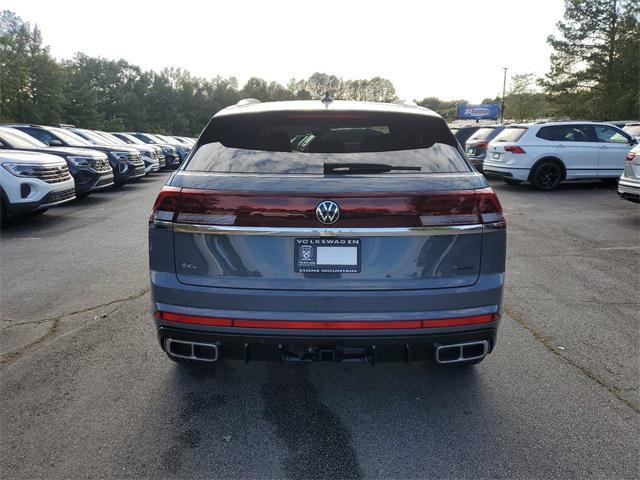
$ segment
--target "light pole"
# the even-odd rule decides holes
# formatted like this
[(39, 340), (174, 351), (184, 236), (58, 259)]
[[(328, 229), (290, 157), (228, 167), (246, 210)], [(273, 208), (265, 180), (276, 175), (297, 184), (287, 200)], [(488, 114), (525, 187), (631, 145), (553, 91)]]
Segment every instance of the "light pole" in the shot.
[(500, 123), (503, 123), (504, 119), (505, 100), (506, 82), (507, 71), (508, 69), (507, 67), (503, 67), (504, 72), (503, 85), (502, 99), (501, 106), (501, 118)]

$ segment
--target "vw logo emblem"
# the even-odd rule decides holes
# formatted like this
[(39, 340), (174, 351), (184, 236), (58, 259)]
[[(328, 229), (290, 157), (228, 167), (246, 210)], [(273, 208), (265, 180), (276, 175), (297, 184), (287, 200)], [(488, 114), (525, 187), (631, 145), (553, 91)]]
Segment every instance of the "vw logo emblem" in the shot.
[(336, 222), (340, 216), (340, 211), (339, 207), (335, 202), (331, 201), (322, 201), (316, 208), (316, 215), (319, 221), (324, 224), (332, 224)]

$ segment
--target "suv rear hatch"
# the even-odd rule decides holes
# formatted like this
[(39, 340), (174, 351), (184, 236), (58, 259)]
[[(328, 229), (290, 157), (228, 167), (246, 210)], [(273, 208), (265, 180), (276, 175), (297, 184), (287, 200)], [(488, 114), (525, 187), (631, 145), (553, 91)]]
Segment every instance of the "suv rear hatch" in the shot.
[[(176, 174), (157, 200), (151, 220), (173, 228), (176, 275), (184, 284), (228, 288), (305, 290), (328, 290), (423, 289), (470, 286), (477, 281), (480, 271), (483, 224), (503, 221), (498, 199), (481, 176), (472, 171), (442, 119), (425, 115), (384, 115), (356, 112), (280, 112), (270, 115), (246, 114), (215, 117), (205, 130), (186, 167)], [(331, 209), (322, 211), (322, 202), (333, 202), (339, 209), (339, 218), (331, 218)]]
[(466, 152), (470, 159), (484, 159), (486, 156), (487, 150), (489, 143), (502, 129), (502, 127), (492, 126), (483, 127), (476, 131), (466, 142)]
[(518, 145), (520, 139), (529, 128), (526, 126), (510, 126), (501, 131), (491, 142), (487, 150), (486, 159), (492, 162), (505, 162), (513, 155), (519, 155), (527, 153), (522, 146)]

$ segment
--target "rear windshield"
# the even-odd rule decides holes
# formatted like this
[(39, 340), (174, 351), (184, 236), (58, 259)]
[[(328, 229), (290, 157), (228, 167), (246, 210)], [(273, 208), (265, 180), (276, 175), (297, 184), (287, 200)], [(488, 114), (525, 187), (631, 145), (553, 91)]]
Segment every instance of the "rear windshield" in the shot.
[(493, 142), (514, 142), (518, 141), (527, 130), (527, 127), (507, 127), (494, 138)]
[(315, 112), (303, 111), (229, 115), (214, 118), (200, 137), (197, 148), (185, 169), (193, 171), (244, 173), (306, 174), (339, 173), (369, 172), (374, 173), (450, 173), (471, 171), (458, 149), (457, 143), (443, 119), (413, 114), (386, 114), (363, 112)]
[(496, 132), (496, 127), (483, 127), (476, 131), (467, 141), (467, 143), (474, 142), (480, 142), (489, 140)]

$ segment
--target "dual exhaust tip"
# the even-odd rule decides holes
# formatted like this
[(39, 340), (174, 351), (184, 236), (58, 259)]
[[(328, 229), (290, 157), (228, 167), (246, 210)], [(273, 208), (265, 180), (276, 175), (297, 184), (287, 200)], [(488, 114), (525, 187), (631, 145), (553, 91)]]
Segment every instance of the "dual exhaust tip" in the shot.
[(486, 339), (480, 341), (476, 341), (445, 345), (436, 345), (435, 358), (437, 363), (442, 364), (448, 364), (457, 363), (481, 359), (487, 355), (489, 350), (489, 343)]
[(185, 341), (167, 338), (165, 342), (165, 348), (166, 352), (175, 357), (206, 362), (216, 362), (219, 357), (219, 349), (217, 344)]

